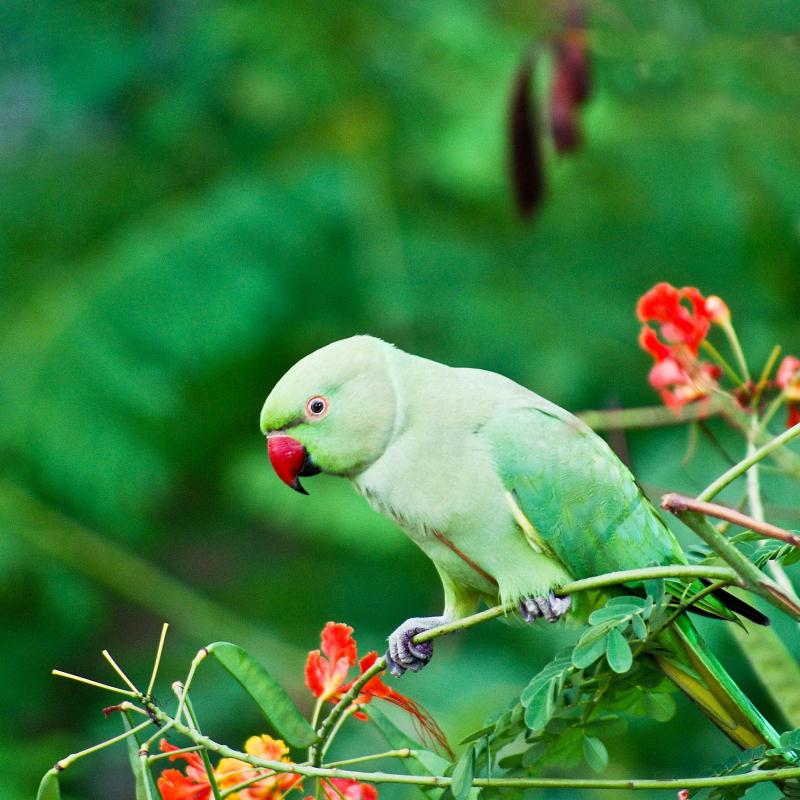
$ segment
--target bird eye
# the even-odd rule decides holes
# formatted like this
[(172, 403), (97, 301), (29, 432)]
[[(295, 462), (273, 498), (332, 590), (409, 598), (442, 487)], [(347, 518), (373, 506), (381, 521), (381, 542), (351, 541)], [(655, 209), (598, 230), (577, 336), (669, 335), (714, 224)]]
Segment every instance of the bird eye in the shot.
[(325, 397), (315, 396), (308, 400), (306, 407), (308, 414), (315, 417), (321, 417), (328, 411), (328, 403)]

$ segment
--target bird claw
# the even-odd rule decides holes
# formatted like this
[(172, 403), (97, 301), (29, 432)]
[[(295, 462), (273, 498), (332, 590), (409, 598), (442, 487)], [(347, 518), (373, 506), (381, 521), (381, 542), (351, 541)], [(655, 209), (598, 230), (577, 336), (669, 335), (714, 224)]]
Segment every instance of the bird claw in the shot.
[(519, 610), (524, 622), (531, 623), (540, 618), (545, 618), (549, 623), (554, 623), (569, 611), (571, 604), (571, 596), (558, 596), (551, 590), (547, 596), (536, 596), (523, 598), (519, 604)]
[(412, 618), (405, 621), (389, 636), (388, 641), (389, 646), (386, 654), (387, 666), (392, 676), (399, 677), (407, 671), (418, 672), (431, 661), (433, 653), (433, 641), (428, 641), (416, 644), (412, 641), (413, 637), (420, 633), (441, 625), (446, 621), (443, 617), (427, 617), (425, 618)]

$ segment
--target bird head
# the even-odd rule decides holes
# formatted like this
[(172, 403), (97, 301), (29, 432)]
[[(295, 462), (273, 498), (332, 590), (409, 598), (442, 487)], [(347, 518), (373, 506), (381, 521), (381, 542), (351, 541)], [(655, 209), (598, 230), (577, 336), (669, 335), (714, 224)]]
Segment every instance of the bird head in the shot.
[(278, 477), (297, 491), (307, 494), (298, 478), (323, 472), (336, 475), (353, 476), (364, 470), (382, 454), (389, 442), (393, 428), (396, 408), (394, 392), (387, 365), (387, 354), (393, 347), (375, 337), (357, 336), (332, 343), (301, 359), (280, 379), (268, 396), (261, 411), (260, 426), (267, 439), (268, 456)]

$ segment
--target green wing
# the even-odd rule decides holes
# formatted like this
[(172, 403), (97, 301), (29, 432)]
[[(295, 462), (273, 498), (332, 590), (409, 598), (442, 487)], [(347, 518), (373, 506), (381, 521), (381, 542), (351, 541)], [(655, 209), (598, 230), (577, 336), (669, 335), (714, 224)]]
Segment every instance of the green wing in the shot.
[(504, 484), (534, 528), (536, 534), (577, 579), (617, 570), (687, 562), (681, 548), (631, 474), (600, 437), (568, 412), (542, 400), (542, 404), (507, 411), (489, 422), (485, 430), (492, 444), (496, 466)]

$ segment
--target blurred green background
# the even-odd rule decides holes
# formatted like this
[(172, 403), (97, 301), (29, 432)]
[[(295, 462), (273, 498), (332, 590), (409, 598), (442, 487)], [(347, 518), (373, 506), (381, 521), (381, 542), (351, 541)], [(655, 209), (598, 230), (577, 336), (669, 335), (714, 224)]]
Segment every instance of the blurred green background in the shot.
[[(573, 410), (654, 402), (633, 310), (637, 297), (659, 279), (724, 296), (753, 365), (760, 365), (774, 342), (800, 351), (800, 45), (797, 4), (791, 0), (597, 0), (588, 13), (594, 90), (583, 115), (585, 147), (567, 159), (547, 153), (548, 199), (531, 224), (517, 220), (507, 183), (505, 125), (512, 78), (528, 45), (560, 28), (559, 5), (517, 0), (190, 2), (5, 1), (0, 17), (0, 611), (0, 796), (26, 800), (54, 760), (117, 732), (118, 721), (99, 714), (112, 696), (50, 677), (53, 666), (110, 681), (105, 646), (144, 684), (162, 620), (172, 623), (158, 694), (163, 700), (200, 645), (230, 638), (256, 650), (308, 711), (301, 666), (327, 619), (353, 624), (362, 650), (382, 648), (386, 636), (403, 618), (440, 609), (440, 588), (432, 566), (399, 531), (370, 512), (343, 482), (323, 477), (308, 481), (309, 499), (289, 491), (272, 474), (258, 428), (259, 407), (272, 384), (298, 357), (336, 338), (366, 331), (437, 360), (498, 370)], [(429, 707), (455, 741), (512, 697), (558, 645), (563, 633), (522, 631), (491, 623), (439, 643), (433, 667), (396, 685)], [(694, 774), (728, 757), (735, 749), (685, 701), (668, 725), (643, 724), (612, 746), (609, 776)], [(698, 489), (727, 463), (710, 444), (685, 466), (686, 430), (667, 429), (628, 435), (634, 468), (651, 491)], [(198, 712), (211, 733), (237, 746), (261, 727), (257, 713), (211, 666), (198, 680)], [(122, 749), (71, 767), (63, 782), (68, 800), (133, 797)], [(721, 624), (709, 627), (723, 660), (771, 715), (775, 715)], [(341, 756), (381, 749), (369, 727), (355, 722), (337, 747)], [(771, 519), (798, 527), (791, 491), (766, 486)], [(789, 644), (800, 655), (796, 628), (778, 623)], [(411, 794), (386, 788), (382, 799)]]

